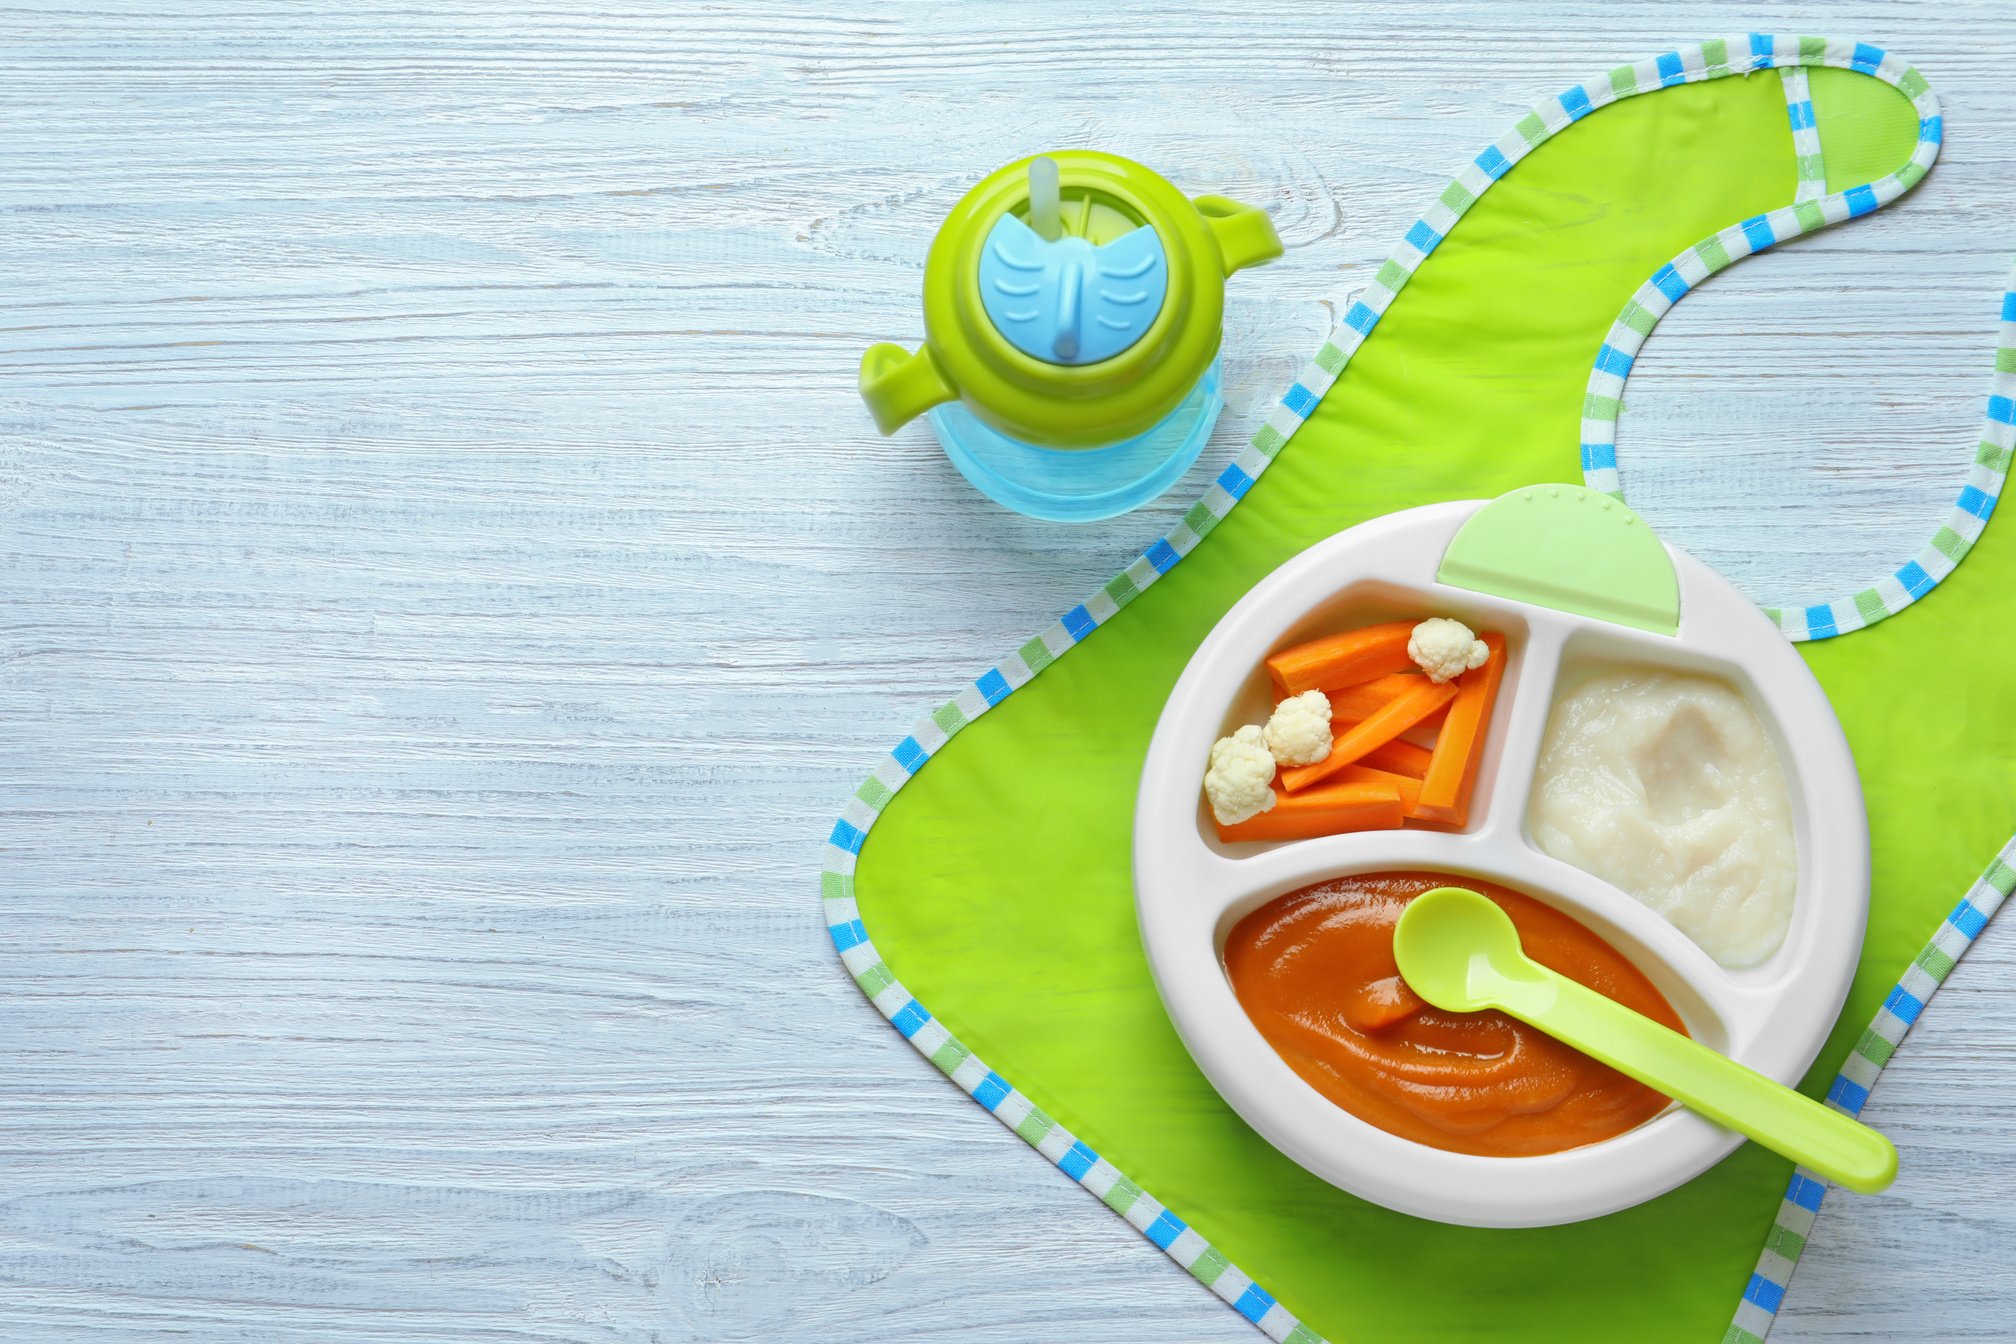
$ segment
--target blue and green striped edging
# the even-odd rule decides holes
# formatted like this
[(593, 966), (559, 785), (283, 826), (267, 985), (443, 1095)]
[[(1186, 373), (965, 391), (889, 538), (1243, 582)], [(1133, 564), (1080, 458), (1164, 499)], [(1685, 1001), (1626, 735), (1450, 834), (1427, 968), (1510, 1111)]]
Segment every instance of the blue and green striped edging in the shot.
[[(1986, 868), (1911, 963), (1857, 1043), (1825, 1097), (1827, 1104), (1853, 1117), (1861, 1114), (1876, 1080), (1922, 1014), (1923, 1009), (2016, 886), (2016, 838), (2011, 841)], [(1722, 1344), (1762, 1344), (1771, 1329), (1822, 1202), (1826, 1179), (1802, 1167), (1796, 1170)]]
[[(1626, 381), (1644, 341), (1674, 304), (1713, 274), (1760, 250), (1886, 206), (1916, 185), (1936, 162), (1944, 135), (1939, 101), (1921, 75), (1897, 58), (1869, 45), (1753, 35), (1749, 40), (1752, 59), (1781, 67), (1798, 175), (1793, 201), (1786, 206), (1729, 227), (1689, 248), (1656, 271), (1626, 304), (1597, 353), (1586, 390), (1582, 426), (1582, 465), (1588, 486), (1624, 499), (1617, 462), (1617, 428)], [(1903, 610), (1951, 573), (1980, 535), (2004, 487), (2016, 434), (2016, 292), (2003, 298), (1994, 377), (1979, 447), (1955, 502), (1931, 540), (1914, 557), (1846, 596), (1765, 610), (1793, 641), (1824, 639), (1865, 627)], [(1919, 120), (1917, 142), (1907, 163), (1882, 179), (1832, 194), (1825, 193), (1825, 153), (1804, 67), (1823, 64), (1847, 67), (1888, 82), (1911, 101)]]
[[(1237, 504), (1315, 409), (1408, 280), (1467, 209), (1531, 150), (1603, 105), (1659, 89), (1784, 66), (1852, 68), (1887, 80), (1924, 108), (1930, 89), (1911, 67), (1867, 45), (1751, 34), (1735, 39), (1718, 39), (1610, 70), (1538, 105), (1463, 169), (1412, 227), (1258, 431), (1178, 523), (1105, 585), (914, 725), (853, 794), (829, 835), (820, 882), (826, 926), (844, 966), (861, 990), (904, 1038), (973, 1099), (1117, 1213), (1266, 1335), (1285, 1344), (1324, 1344), (1321, 1338), (1183, 1220), (1051, 1117), (956, 1038), (897, 979), (876, 950), (858, 910), (853, 883), (858, 857), (882, 809), (952, 737), (1086, 639), (1194, 549)], [(1790, 227), (1777, 234), (1781, 211), (1764, 217), (1775, 241), (1865, 212), (1863, 197), (1850, 192), (1814, 197), (1812, 183), (1825, 181), (1818, 164), (1801, 168)], [(1887, 203), (1910, 185), (1898, 174), (1866, 189)], [(1939, 144), (1935, 102), (1929, 128), (1921, 121), (1920, 153)], [(1819, 224), (1795, 213), (1806, 204), (1820, 207)], [(1766, 245), (1748, 232), (1745, 222), (1745, 255)], [(1613, 399), (1620, 398), (1628, 357), (1619, 369)], [(1792, 90), (1787, 105), (1811, 101)], [(1636, 351), (1656, 318), (1637, 334)], [(1747, 1292), (1738, 1317), (1756, 1301)]]
[(1811, 100), (1810, 81), (1803, 66), (1794, 64), (1779, 66), (1782, 87), (1787, 106), (1795, 159), (1796, 187), (1794, 201), (1817, 201), (1826, 195), (1824, 158), (1822, 153), (1815, 110)]

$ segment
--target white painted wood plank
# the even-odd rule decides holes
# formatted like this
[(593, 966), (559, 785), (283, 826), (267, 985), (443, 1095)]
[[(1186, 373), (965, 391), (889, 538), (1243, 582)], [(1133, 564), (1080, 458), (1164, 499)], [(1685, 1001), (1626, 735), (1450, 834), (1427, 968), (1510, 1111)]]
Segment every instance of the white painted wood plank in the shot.
[[(0, 886), (10, 934), (0, 952), (0, 1337), (390, 1341), (1253, 1339), (1251, 1330), (916, 1060), (839, 974), (819, 928), (810, 875), (831, 813), (900, 725), (1079, 597), (1173, 519), (1214, 466), (1137, 516), (1068, 530), (1008, 516), (974, 498), (920, 433), (875, 438), (850, 389), (867, 342), (915, 338), (921, 250), (945, 208), (978, 173), (1049, 143), (1105, 145), (1274, 212), (1290, 255), (1239, 280), (1228, 319), (1228, 453), (1447, 174), (1529, 102), (1616, 60), (1789, 17), (1740, 5), (1630, 2), (1179, 5), (730, 5), (399, 3), (106, 6), (16, 0), (0, 24), (0, 563), (9, 582), (0, 639)], [(1900, 208), (1746, 264), (1681, 306), (1640, 361), (1623, 435), (1627, 487), (1663, 527), (1772, 601), (1892, 562), (1943, 508), (1970, 448), (2006, 261), (2012, 34), (1991, 0), (1934, 5), (1811, 4), (1795, 26), (1883, 42), (1920, 64), (1948, 102), (1949, 148), (1932, 180)], [(2016, 955), (1991, 931), (1871, 1105), (1904, 1148), (1905, 1180), (1882, 1201), (1831, 1200), (1780, 1330), (1795, 1340), (2010, 1338), (2008, 1292), (1987, 1270), (2012, 1232), (2006, 1112), (2016, 1100)], [(1840, 526), (1785, 548), (1760, 497), (1824, 502)], [(1824, 453), (1753, 426), (1763, 407), (1817, 424)]]

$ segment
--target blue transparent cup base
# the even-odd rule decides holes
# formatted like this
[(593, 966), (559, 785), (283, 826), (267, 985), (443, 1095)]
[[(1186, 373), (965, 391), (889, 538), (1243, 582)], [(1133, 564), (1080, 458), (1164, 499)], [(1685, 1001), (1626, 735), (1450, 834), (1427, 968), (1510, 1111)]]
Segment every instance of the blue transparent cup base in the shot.
[(932, 408), (928, 417), (946, 454), (965, 478), (991, 499), (1021, 514), (1053, 521), (1091, 521), (1123, 514), (1161, 495), (1184, 474), (1200, 454), (1223, 407), (1221, 363), (1216, 358), (1183, 401), (1157, 425), (1133, 438), (1091, 449), (1063, 449), (1035, 445), (1008, 437), (979, 420), (959, 401)]

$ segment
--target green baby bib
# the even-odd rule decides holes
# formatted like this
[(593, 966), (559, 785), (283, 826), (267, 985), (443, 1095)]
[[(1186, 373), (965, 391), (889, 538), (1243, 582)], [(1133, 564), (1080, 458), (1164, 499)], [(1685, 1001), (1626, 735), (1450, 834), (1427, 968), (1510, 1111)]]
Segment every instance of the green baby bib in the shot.
[[(1275, 1338), (1301, 1341), (1721, 1340), (1740, 1297), (1775, 1311), (1774, 1286), (1750, 1275), (1785, 1192), (1790, 1164), (1752, 1144), (1667, 1196), (1596, 1221), (1523, 1231), (1449, 1227), (1390, 1212), (1329, 1186), (1271, 1148), (1222, 1102), (1185, 1053), (1156, 996), (1136, 932), (1129, 856), (1137, 776), (1162, 703), (1196, 645), (1249, 586), (1309, 545), (1375, 515), (1443, 500), (1489, 498), (1534, 482), (1578, 480), (1615, 489), (1614, 427), (1628, 355), (1607, 397), (1590, 375), (1632, 331), (1640, 341), (1679, 292), (1752, 249), (1877, 208), (1919, 180), (1938, 145), (1922, 79), (1893, 58), (1858, 45), (1751, 36), (1670, 53), (1575, 87), (1522, 120), (1443, 192), (1274, 416), (1181, 525), (1097, 594), (921, 723), (856, 795), (835, 834), (824, 884), (829, 923), (848, 970), (902, 1032), (958, 1084)], [(1899, 972), (2016, 820), (2016, 717), (2003, 706), (2003, 661), (2016, 654), (2016, 554), (1991, 538), (1900, 619), (1876, 621), (1932, 588), (1901, 569), (1855, 636), (1803, 646), (1848, 731), (1869, 801), (1875, 882), (1868, 940), (1845, 1014), (1806, 1082), (1817, 1096)], [(1799, 614), (1808, 636), (1858, 624), (1851, 601), (1840, 616)]]

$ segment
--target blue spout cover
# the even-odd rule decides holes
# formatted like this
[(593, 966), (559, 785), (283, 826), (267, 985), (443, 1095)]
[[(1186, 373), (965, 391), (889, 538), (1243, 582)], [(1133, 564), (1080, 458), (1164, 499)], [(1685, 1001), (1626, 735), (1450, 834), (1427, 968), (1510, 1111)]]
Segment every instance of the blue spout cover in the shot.
[(1004, 214), (990, 231), (980, 261), (979, 280), (983, 306), (994, 326), (1014, 347), (1039, 360), (1062, 365), (1084, 365), (1108, 359), (1128, 349), (1145, 334), (1161, 309), (1167, 290), (1168, 266), (1163, 244), (1152, 228), (1144, 225), (1097, 248), (1084, 238), (1067, 236), (1053, 242), (1044, 240), (1016, 215)]

